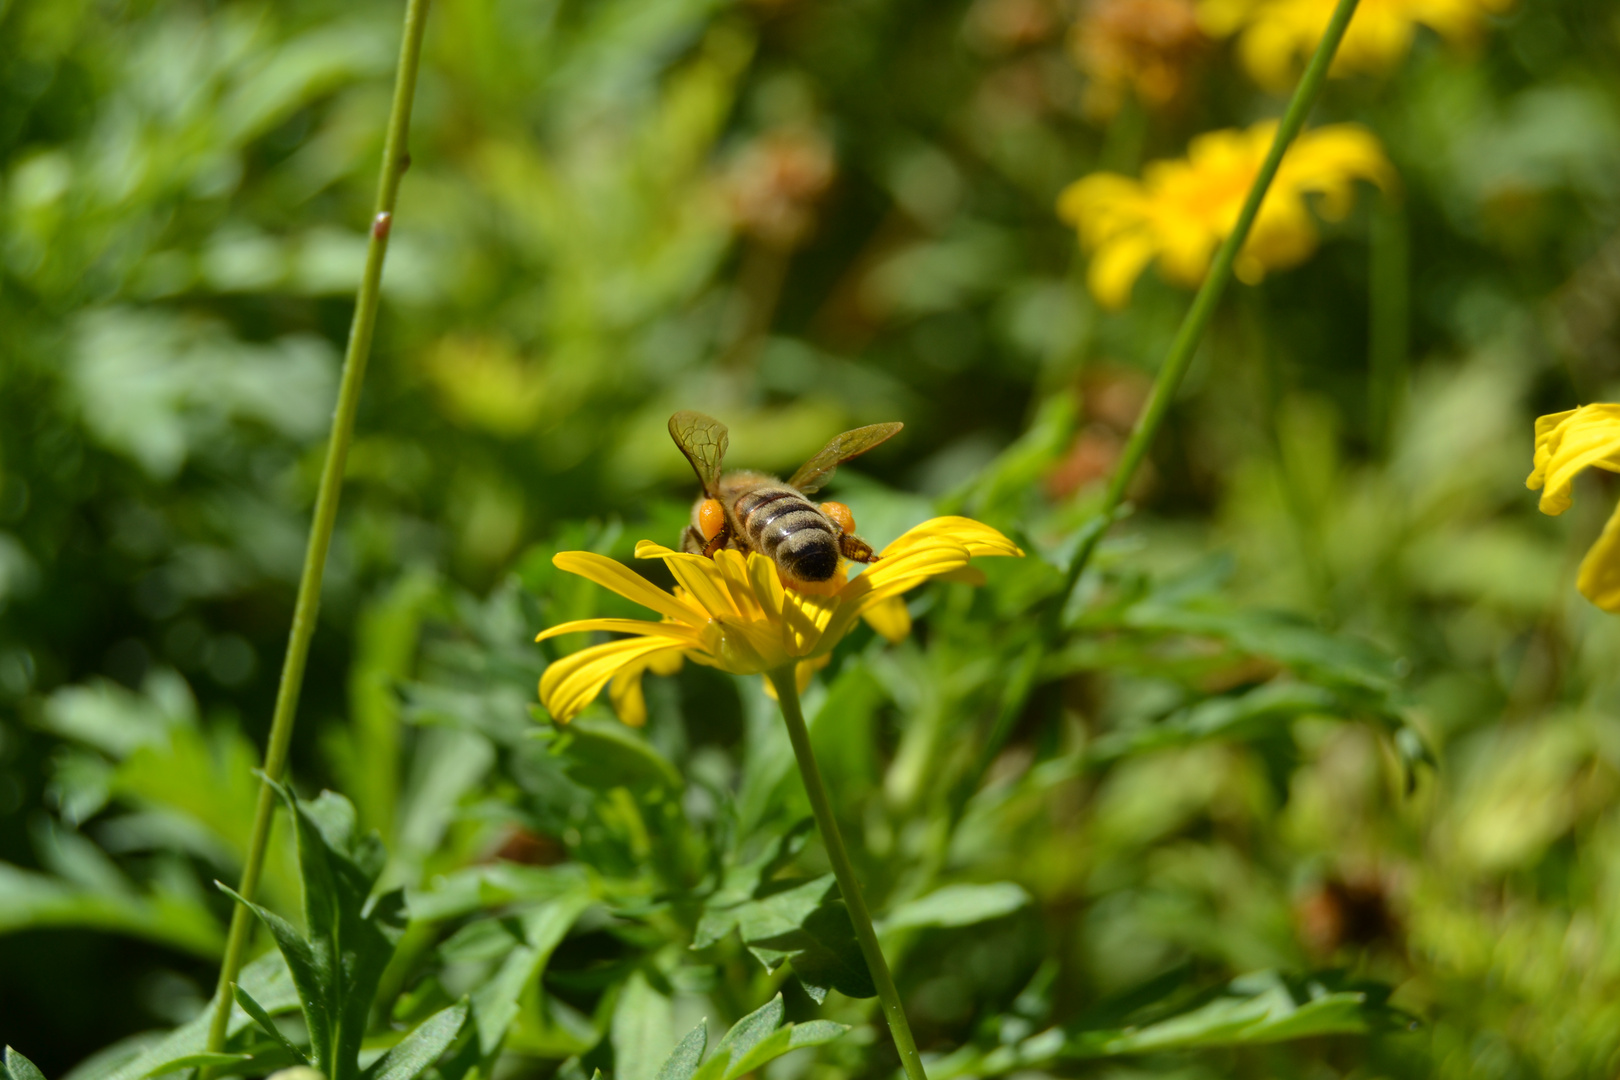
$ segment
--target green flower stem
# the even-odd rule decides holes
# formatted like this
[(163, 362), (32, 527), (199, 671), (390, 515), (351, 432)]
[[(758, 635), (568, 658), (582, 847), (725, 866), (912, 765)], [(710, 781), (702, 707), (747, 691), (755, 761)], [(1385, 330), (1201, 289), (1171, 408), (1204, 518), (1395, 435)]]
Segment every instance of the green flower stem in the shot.
[(811, 744), (801, 707), (793, 664), (767, 674), (777, 695), (807, 794), (842, 896), (849, 911), (857, 939), (871, 975), (908, 1080), (927, 1080), (896, 986), (883, 955), (870, 914), (843, 841)]
[[(406, 0), (403, 36), (366, 259), (349, 336), (335, 414), (322, 474), (262, 771), (270, 781), (279, 781), (284, 774), (310, 643), (314, 631), (327, 556), (333, 533), (343, 478), (377, 315), (381, 277), (400, 181), (409, 163), (406, 145), (429, 0)], [(232, 989), (244, 961), (252, 918), (245, 904), (235, 905), (216, 993), (208, 1047), (217, 1053), (225, 1047)], [(238, 893), (249, 901), (255, 897), (262, 870), (276, 797), (267, 783), (261, 787)]]
[[(1358, 0), (1339, 0), (1326, 29), (1282, 117), (1270, 149), (1247, 196), (1234, 227), (1218, 249), (1208, 273), (1180, 327), (1155, 380), (1151, 395), (1127, 442), (1107, 488), (1100, 514), (1106, 523), (1123, 503), (1126, 489), (1146, 455), (1203, 336), (1232, 273), (1238, 255), (1249, 234), (1264, 197), (1292, 140), (1296, 137), (1321, 90), (1332, 61), (1356, 7)], [(1101, 528), (1088, 532), (1069, 563), (1065, 586), (1057, 602), (1056, 622), (1107, 529)]]

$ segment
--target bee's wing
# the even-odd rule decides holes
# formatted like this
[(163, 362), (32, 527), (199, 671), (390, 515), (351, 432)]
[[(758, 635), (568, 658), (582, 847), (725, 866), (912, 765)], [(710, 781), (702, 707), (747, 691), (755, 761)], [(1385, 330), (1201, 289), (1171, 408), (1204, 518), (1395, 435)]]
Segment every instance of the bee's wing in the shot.
[(668, 423), (668, 429), (675, 443), (691, 464), (707, 496), (718, 497), (718, 482), (724, 457), (728, 446), (728, 430), (724, 424), (704, 414), (687, 409), (673, 414)]
[(898, 421), (861, 427), (838, 435), (819, 452), (796, 471), (787, 483), (805, 494), (813, 494), (830, 480), (838, 465), (867, 451), (887, 440), (902, 429), (903, 424)]

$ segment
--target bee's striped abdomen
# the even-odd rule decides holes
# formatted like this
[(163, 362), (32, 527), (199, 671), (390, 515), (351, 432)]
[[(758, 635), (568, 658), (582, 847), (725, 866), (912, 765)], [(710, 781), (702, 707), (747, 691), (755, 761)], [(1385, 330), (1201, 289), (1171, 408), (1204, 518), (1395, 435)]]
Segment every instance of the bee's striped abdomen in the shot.
[(791, 576), (809, 582), (821, 582), (830, 579), (837, 569), (839, 560), (838, 533), (818, 508), (795, 489), (778, 481), (759, 485), (738, 498), (732, 506), (738, 525), (749, 546), (772, 559)]

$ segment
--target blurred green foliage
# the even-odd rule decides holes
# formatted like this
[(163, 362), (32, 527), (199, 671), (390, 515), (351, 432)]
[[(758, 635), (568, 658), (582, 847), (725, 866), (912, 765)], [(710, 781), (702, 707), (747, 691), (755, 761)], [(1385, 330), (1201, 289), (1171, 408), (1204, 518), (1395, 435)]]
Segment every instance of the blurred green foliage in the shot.
[[(897, 1064), (849, 957), (781, 722), (759, 684), (696, 668), (648, 681), (649, 726), (626, 730), (601, 705), (561, 730), (535, 704), (540, 627), (596, 613), (635, 614), (549, 564), (554, 551), (587, 548), (629, 559), (636, 538), (675, 540), (693, 485), (663, 426), (676, 408), (701, 408), (731, 425), (732, 463), (787, 471), (843, 427), (900, 418), (906, 434), (841, 473), (834, 491), (879, 546), (936, 511), (969, 513), (1017, 535), (1030, 558), (986, 566), (987, 586), (936, 585), (910, 599), (918, 630), (899, 647), (856, 633), (806, 696), (813, 736), (934, 1079), (1009, 1074), (1562, 1077), (1613, 1074), (1620, 1047), (1620, 628), (1573, 592), (1574, 566), (1617, 496), (1612, 477), (1593, 479), (1564, 520), (1540, 519), (1526, 491), (1532, 416), (1620, 394), (1620, 13), (1604, 0), (1520, 2), (1467, 51), (1424, 34), (1390, 73), (1330, 82), (1316, 121), (1357, 120), (1378, 135), (1402, 178), (1399, 195), (1331, 224), (1308, 265), (1232, 291), (1121, 523), (1047, 639), (1040, 618), (1188, 297), (1146, 274), (1125, 312), (1098, 311), (1053, 200), (1076, 176), (1182, 154), (1190, 136), (1278, 113), (1219, 44), (1177, 56), (1182, 95), (1099, 113), (1077, 31), (1092, 10), (1056, 0), (468, 0), (434, 9), (377, 337), (292, 758), (304, 810), (281, 819), (261, 898), (291, 953), (373, 920), (375, 1000), (345, 1000), (343, 1057), (326, 1057), (313, 991), (262, 937), (232, 1018), (232, 1056), (258, 1072), (308, 1055), (341, 1076), (502, 1075), (727, 1080), (765, 1065), (772, 1080), (889, 1075)], [(137, 1078), (196, 1057), (230, 903), (210, 882), (236, 880), (359, 266), (401, 13), (395, 3), (0, 0), (0, 1036), (7, 1075)], [(315, 856), (341, 862), (347, 908), (311, 884)], [(370, 889), (405, 900), (392, 914), (358, 903)]]

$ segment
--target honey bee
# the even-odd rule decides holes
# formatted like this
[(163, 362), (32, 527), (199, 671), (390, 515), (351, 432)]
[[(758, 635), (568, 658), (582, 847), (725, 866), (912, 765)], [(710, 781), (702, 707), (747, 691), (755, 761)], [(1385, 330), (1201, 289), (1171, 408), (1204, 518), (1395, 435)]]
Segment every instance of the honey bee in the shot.
[(695, 411), (681, 411), (671, 416), (668, 427), (673, 440), (691, 464), (704, 491), (693, 507), (691, 524), (682, 532), (681, 550), (710, 557), (723, 548), (759, 552), (773, 561), (784, 584), (813, 587), (832, 580), (844, 558), (865, 564), (879, 559), (869, 544), (855, 535), (854, 516), (846, 505), (834, 502), (812, 503), (806, 496), (816, 493), (833, 475), (837, 466), (877, 446), (901, 430), (903, 424), (895, 422), (866, 426), (840, 434), (794, 473), (786, 483), (764, 473), (746, 470), (720, 471), (729, 440), (726, 425)]

